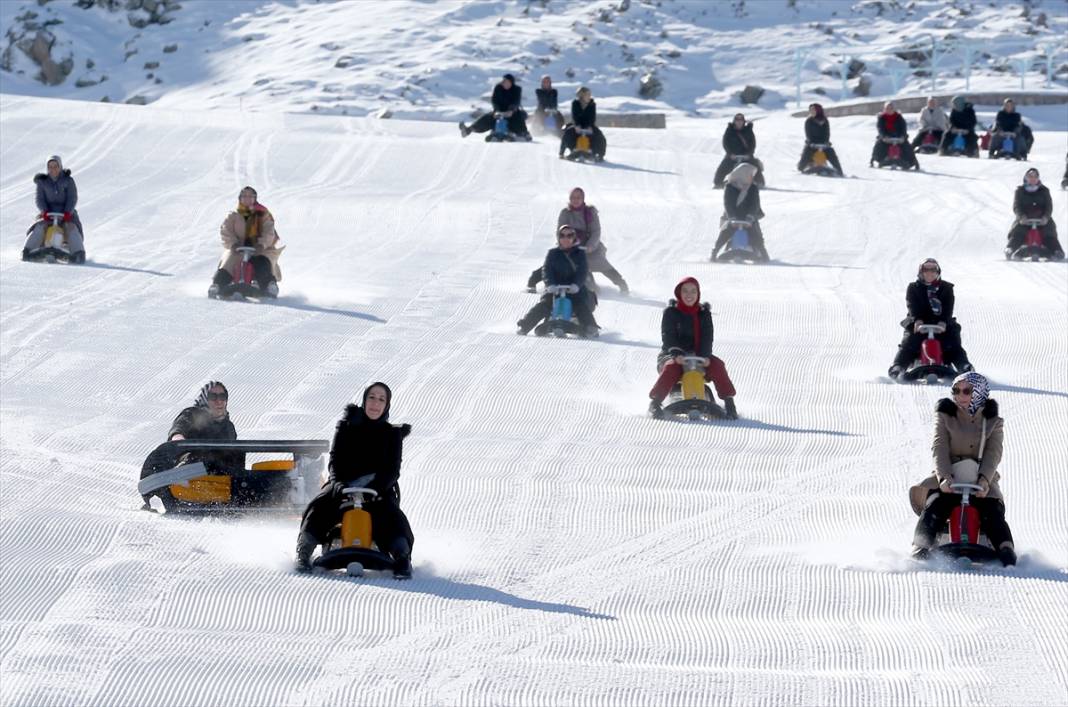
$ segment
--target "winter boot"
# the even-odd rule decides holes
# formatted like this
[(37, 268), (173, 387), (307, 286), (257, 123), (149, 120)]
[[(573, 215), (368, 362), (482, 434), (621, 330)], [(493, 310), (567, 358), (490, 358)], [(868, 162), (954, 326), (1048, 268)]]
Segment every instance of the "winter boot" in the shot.
[(733, 396), (732, 397), (724, 399), (724, 408), (727, 419), (736, 420), (738, 416)]
[(86, 259), (86, 255), (84, 250), (73, 253), (70, 257), (69, 262), (73, 264), (84, 264)]
[(663, 419), (664, 414), (661, 401), (655, 400), (656, 399), (650, 401), (648, 411), (649, 415), (655, 419)]
[(27, 248), (22, 249), (22, 261), (31, 261), (31, 251)]
[(922, 546), (914, 545), (910, 553), (912, 558), (919, 561), (925, 561), (929, 558), (930, 554), (929, 548)]
[(890, 367), (888, 371), (888, 375), (891, 379), (896, 380), (900, 377), (903, 372), (903, 367), (899, 365), (895, 364)]
[(998, 557), (1004, 566), (1012, 566), (1016, 565), (1017, 557), (1013, 547), (1011, 543), (1004, 543), (998, 551)]
[(466, 138), (470, 133), (471, 129), (467, 127), (463, 121), (459, 121), (459, 129), (462, 137)]
[(582, 334), (584, 338), (597, 338), (599, 335), (599, 327), (595, 324), (589, 324), (583, 328), (583, 334)]
[(295, 567), (298, 572), (310, 572), (312, 568), (311, 563), (311, 556), (318, 542), (310, 533), (302, 532), (299, 533), (297, 542)]
[(412, 569), (410, 556), (411, 552), (411, 548), (406, 538), (400, 537), (395, 540), (391, 549), (391, 554), (394, 560), (393, 574), (396, 579), (410, 579), (412, 575)]

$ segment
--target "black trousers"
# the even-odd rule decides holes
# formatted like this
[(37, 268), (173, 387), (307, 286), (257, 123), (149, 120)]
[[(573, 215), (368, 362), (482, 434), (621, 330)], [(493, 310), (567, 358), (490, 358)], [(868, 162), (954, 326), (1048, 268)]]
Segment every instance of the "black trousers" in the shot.
[[(798, 164), (798, 170), (802, 171), (811, 161), (816, 149), (806, 144), (803, 150), (801, 157)], [(828, 160), (831, 164), (840, 174), (844, 174), (843, 170), (833, 147), (823, 148)]]
[[(1040, 226), (1039, 229), (1042, 234), (1043, 244), (1045, 247), (1054, 252), (1063, 251), (1061, 247), (1054, 222), (1051, 220), (1044, 226)], [(1016, 224), (1010, 231), (1008, 238), (1008, 248), (1015, 250), (1024, 244), (1030, 227), (1023, 224)]]
[[(727, 176), (740, 162), (736, 162), (730, 155), (725, 155), (717, 168), (714, 178), (714, 185), (719, 186), (723, 186)], [(744, 161), (757, 166), (758, 171), (754, 181), (758, 186), (762, 187), (766, 184), (763, 174), (763, 165), (761, 161), (753, 156), (751, 158)]]
[[(887, 157), (890, 145), (882, 140), (877, 140), (873, 148), (871, 160), (878, 164), (883, 162)], [(902, 161), (911, 167), (918, 166), (918, 162), (911, 144), (907, 140), (899, 144), (902, 154)]]
[[(546, 293), (539, 300), (517, 324), (525, 330), (529, 331), (552, 315), (553, 295)], [(591, 294), (586, 289), (582, 289), (576, 294), (570, 296), (572, 303), (572, 310), (582, 327), (596, 326), (590, 303)]]
[[(270, 261), (266, 256), (260, 255), (253, 255), (249, 261), (253, 268), (254, 274), (254, 279), (261, 289), (265, 287), (270, 283), (275, 281)], [(213, 279), (213, 283), (222, 286), (228, 285), (234, 282), (232, 274), (223, 269), (218, 269)]]
[[(606, 139), (603, 133), (596, 125), (592, 127), (593, 134), (589, 136), (591, 151), (596, 155), (604, 158), (606, 151)], [(564, 131), (561, 137), (560, 153), (563, 154), (565, 148), (569, 150), (574, 150), (578, 139), (578, 133), (575, 125), (569, 125)]]
[[(509, 131), (516, 134), (521, 135), (527, 134), (526, 118), (527, 114), (521, 110), (515, 110), (507, 120)], [(478, 133), (483, 133), (493, 130), (496, 120), (495, 113), (492, 112), (481, 115), (470, 127), (470, 131)]]
[[(392, 553), (395, 541), (400, 538), (407, 539), (409, 551), (414, 545), (414, 537), (408, 519), (399, 506), (395, 493), (365, 504), (363, 508), (372, 516), (372, 540), (382, 552)], [(330, 486), (326, 486), (309, 504), (302, 515), (301, 531), (308, 533), (320, 544), (326, 540), (331, 530), (341, 522), (343, 513), (341, 507), (345, 499), (334, 494)]]
[(929, 133), (934, 136), (934, 144), (937, 146), (941, 144), (943, 137), (945, 131), (941, 130), (934, 129), (930, 130), (922, 130), (917, 133), (911, 144), (914, 148), (918, 147), (923, 143), (925, 136)]
[[(968, 362), (968, 356), (962, 345), (960, 325), (954, 320), (948, 323), (946, 331), (936, 337), (941, 343), (945, 362), (953, 365), (959, 369)], [(919, 355), (921, 349), (922, 341), (927, 338), (926, 334), (914, 333), (910, 327), (904, 333), (894, 360), (894, 364), (907, 369)]]
[[(914, 544), (921, 547), (930, 548), (934, 545), (937, 535), (945, 526), (954, 508), (959, 506), (962, 498), (960, 494), (935, 491), (929, 494), (924, 511), (917, 523), (914, 534)], [(1004, 542), (1013, 543), (1011, 531), (1005, 519), (1005, 506), (1001, 500), (992, 498), (979, 498), (973, 495), (970, 499), (970, 504), (978, 511), (980, 519), (980, 529), (997, 551)]]

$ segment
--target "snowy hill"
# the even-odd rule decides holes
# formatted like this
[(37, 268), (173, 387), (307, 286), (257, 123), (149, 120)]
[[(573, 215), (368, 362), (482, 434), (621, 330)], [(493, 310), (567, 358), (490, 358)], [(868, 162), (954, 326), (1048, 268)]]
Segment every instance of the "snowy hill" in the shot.
[[(845, 72), (845, 96), (929, 92), (932, 40), (937, 42), (938, 91), (1018, 90), (1021, 82), (1031, 91), (1045, 85), (1047, 56), (1051, 57), (1055, 80), (1048, 90), (1068, 89), (1068, 8), (1062, 0), (1036, 0), (1018, 3), (928, 0), (736, 0), (724, 2), (669, 0), (530, 1), (464, 0), (318, 3), (303, 1), (52, 0), (43, 6), (29, 0), (5, 0), (0, 3), (0, 90), (9, 93), (91, 100), (154, 102), (173, 107), (368, 115), (388, 111), (398, 118), (458, 119), (484, 107), (492, 85), (507, 71), (519, 77), (529, 106), (540, 75), (551, 74), (565, 99), (580, 85), (590, 85), (603, 109), (713, 115), (736, 109), (742, 89), (751, 84), (766, 90), (755, 110), (776, 110), (795, 98), (798, 50), (804, 53), (800, 73), (802, 101), (841, 99)], [(59, 85), (45, 86), (36, 79), (42, 69), (26, 54), (40, 32), (53, 39), (50, 61), (69, 72)], [(639, 83), (649, 75), (663, 86), (659, 96), (639, 97)]]
[[(830, 181), (796, 174), (800, 123), (771, 114), (759, 126), (771, 188), (763, 196), (772, 266), (711, 266), (706, 261), (722, 198), (710, 189), (720, 126), (681, 118), (667, 131), (609, 131), (611, 164), (596, 167), (560, 162), (550, 144), (488, 145), (435, 123), (92, 104), (0, 96), (0, 431), (0, 694), (3, 705), (944, 704), (1064, 705), (1068, 681), (1068, 535), (1064, 523), (1068, 460), (1068, 280), (1064, 264), (1006, 263), (999, 254), (1022, 164), (929, 157), (918, 175), (869, 170), (870, 118), (836, 119), (833, 138), (852, 179)], [(387, 380), (396, 392), (392, 419), (412, 424), (401, 482), (416, 537), (414, 580), (303, 577), (290, 572), (296, 521), (181, 520), (140, 512), (135, 486), (140, 463), (203, 380), (225, 380), (241, 437), (328, 437), (343, 406), (370, 380)], [(883, 376), (897, 342), (905, 286), (930, 254), (957, 285), (957, 312), (972, 359), (993, 381), (1008, 427), (1002, 482), (1021, 559), (1015, 570), (919, 568), (906, 559), (913, 523), (905, 489), (929, 471), (932, 409), (945, 389), (891, 385)], [(521, 285), (549, 245), (556, 212), (575, 183), (599, 206), (612, 259), (632, 284), (632, 298), (607, 294), (596, 314), (606, 333), (599, 341), (520, 339), (512, 324), (534, 300)], [(716, 347), (739, 388), (740, 421), (709, 426), (653, 421), (643, 415), (653, 377), (661, 306), (679, 277), (698, 276), (716, 320)], [(273, 306), (218, 302), (203, 296), (218, 254), (217, 227), (244, 183), (255, 184), (287, 243), (281, 298)], [(23, 264), (18, 254), (32, 209), (32, 175), (52, 151), (63, 155), (78, 181), (91, 261), (82, 268)], [(1035, 163), (1052, 183), (1063, 167), (1065, 108), (1028, 111), (1038, 139)], [(1054, 191), (1063, 231), (1066, 194)]]

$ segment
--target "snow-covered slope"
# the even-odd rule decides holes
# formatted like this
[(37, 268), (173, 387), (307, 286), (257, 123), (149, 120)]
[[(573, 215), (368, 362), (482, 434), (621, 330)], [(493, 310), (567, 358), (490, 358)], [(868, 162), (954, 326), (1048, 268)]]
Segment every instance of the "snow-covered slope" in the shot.
[[(591, 87), (602, 109), (715, 115), (738, 107), (737, 94), (750, 83), (766, 90), (755, 110), (777, 109), (795, 98), (795, 52), (806, 53), (801, 73), (803, 101), (841, 99), (841, 70), (849, 64), (847, 98), (863, 80), (873, 96), (930, 91), (927, 58), (933, 40), (938, 40), (938, 91), (1019, 90), (1021, 67), (1029, 90), (1044, 85), (1047, 53), (1054, 55), (1055, 91), (1068, 88), (1068, 57), (1063, 39), (1068, 30), (1068, 8), (1062, 0), (1011, 2), (860, 0), (639, 0), (479, 0), (312, 2), (308, 0), (192, 0), (167, 13), (169, 24), (131, 28), (124, 2), (111, 1), (121, 12), (82, 8), (72, 0), (54, 0), (43, 7), (29, 0), (0, 1), (0, 31), (30, 40), (42, 26), (55, 35), (54, 62), (70, 57), (73, 69), (65, 83), (47, 88), (33, 79), (40, 69), (17, 47), (9, 50), (10, 71), (0, 71), (3, 92), (91, 100), (141, 100), (181, 108), (212, 108), (363, 115), (389, 111), (397, 118), (457, 119), (484, 108), (491, 88), (506, 71), (518, 76), (530, 107), (540, 75), (551, 74), (566, 101), (580, 84)], [(662, 95), (640, 99), (639, 79), (650, 72), (662, 85)], [(973, 50), (970, 81), (962, 72), (968, 46)], [(142, 23), (148, 14), (139, 9), (131, 17)]]
[[(89, 104), (0, 96), (0, 700), (4, 705), (977, 704), (1064, 705), (1068, 688), (1068, 540), (1063, 511), (1068, 491), (1068, 272), (1063, 264), (1005, 263), (1000, 252), (1022, 164), (926, 157), (922, 174), (868, 170), (871, 119), (837, 119), (833, 136), (851, 179), (834, 181), (796, 175), (800, 123), (776, 114), (758, 124), (771, 189), (763, 194), (770, 267), (710, 266), (706, 261), (722, 197), (711, 189), (721, 126), (679, 119), (669, 131), (608, 131), (610, 164), (597, 167), (560, 162), (551, 144), (489, 145), (434, 123)], [(135, 485), (140, 463), (204, 379), (225, 380), (242, 437), (328, 437), (341, 408), (370, 380), (385, 379), (395, 389), (393, 420), (412, 423), (402, 478), (405, 505), (417, 535), (415, 579), (405, 582), (296, 576), (289, 570), (297, 522), (182, 520), (139, 512)], [(914, 523), (905, 489), (929, 471), (932, 408), (945, 389), (890, 385), (883, 376), (897, 343), (905, 287), (923, 258), (934, 255), (957, 286), (957, 310), (972, 359), (993, 381), (1007, 424), (1003, 485), (1022, 562), (1014, 571), (917, 568), (905, 558)], [(521, 285), (549, 245), (556, 213), (575, 184), (599, 207), (610, 254), (635, 291), (627, 300), (608, 293), (596, 313), (605, 333), (598, 342), (518, 338), (513, 323), (534, 301)], [(654, 421), (643, 416), (654, 367), (661, 308), (677, 279), (698, 276), (716, 319), (716, 348), (737, 383), (741, 421), (697, 426)], [(217, 302), (204, 296), (218, 253), (217, 227), (246, 182), (257, 187), (286, 242), (282, 296), (273, 306)], [(23, 264), (18, 254), (33, 208), (31, 178), (51, 152), (61, 153), (77, 178), (91, 262), (82, 268)], [(1034, 162), (1052, 184), (1063, 169), (1065, 109), (1029, 112), (1039, 138)], [(1054, 190), (1058, 221), (1068, 223), (1065, 194)]]

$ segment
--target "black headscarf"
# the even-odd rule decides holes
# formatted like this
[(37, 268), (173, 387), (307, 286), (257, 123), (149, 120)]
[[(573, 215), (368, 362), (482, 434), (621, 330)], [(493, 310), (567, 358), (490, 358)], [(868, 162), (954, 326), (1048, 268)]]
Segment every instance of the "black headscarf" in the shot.
[(361, 400), (362, 407), (366, 409), (367, 398), (372, 388), (376, 387), (380, 387), (385, 390), (387, 400), (385, 408), (382, 415), (378, 421), (386, 422), (388, 420), (392, 397), (392, 392), (388, 385), (380, 381), (376, 381), (368, 386), (363, 392)]

